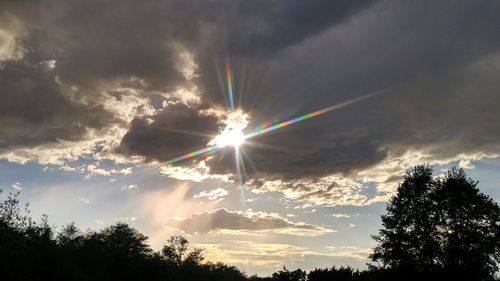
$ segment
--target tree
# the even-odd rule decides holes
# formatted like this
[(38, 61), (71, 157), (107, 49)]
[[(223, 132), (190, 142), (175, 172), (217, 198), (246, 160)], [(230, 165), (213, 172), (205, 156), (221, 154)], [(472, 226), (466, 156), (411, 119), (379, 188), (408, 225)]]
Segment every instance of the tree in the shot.
[(146, 242), (148, 237), (144, 235), (135, 229), (125, 223), (119, 222), (106, 228), (100, 233), (101, 238), (103, 242), (110, 251), (117, 254), (133, 257), (134, 256), (146, 256), (152, 252), (149, 246)]
[(300, 269), (300, 268), (294, 271), (289, 271), (285, 266), (282, 268), (284, 269), (272, 274), (272, 280), (285, 281), (305, 281), (307, 276), (306, 272)]
[(443, 265), (461, 271), (465, 274), (470, 274), (484, 279), (494, 274), (497, 269), (497, 264), (500, 260), (500, 208), (493, 200), (486, 195), (482, 194), (476, 186), (478, 182), (468, 178), (462, 169), (453, 168), (444, 178), (439, 180), (439, 187), (436, 191), (437, 211), (440, 217), (439, 230), (439, 239), (442, 243), (442, 254), (440, 258)]
[(186, 263), (194, 264), (198, 264), (202, 262), (204, 258), (202, 254), (202, 250), (196, 248), (192, 251), (188, 253), (188, 249), (189, 243), (184, 237), (180, 236), (171, 236), (167, 242), (162, 249), (162, 253), (166, 260), (170, 263), (180, 266)]
[(418, 166), (410, 173), (405, 174), (403, 183), (399, 185), (396, 196), (391, 199), (387, 207), (388, 214), (382, 216), (382, 224), (384, 229), (380, 230), (379, 235), (372, 237), (380, 244), (375, 248), (371, 258), (375, 261), (380, 261), (385, 265), (395, 268), (403, 268), (410, 267), (419, 270), (430, 269), (434, 267), (436, 263), (436, 257), (438, 256), (439, 246), (435, 238), (436, 234), (437, 217), (435, 211), (435, 203), (433, 199), (432, 193), (436, 186), (432, 176), (432, 169), (427, 166)]
[(79, 230), (74, 222), (72, 222), (64, 227), (57, 235), (56, 240), (59, 245), (67, 247), (76, 247), (80, 246), (83, 241), (83, 236), (80, 230)]
[(500, 208), (493, 200), (479, 191), (476, 186), (477, 182), (467, 178), (463, 170), (454, 168), (443, 177), (435, 180), (432, 176), (432, 169), (428, 166), (418, 166), (412, 171), (407, 173), (398, 188), (397, 193), (390, 201), (387, 207), (388, 214), (382, 216), (382, 223), (383, 227), (374, 238), (378, 243), (371, 257), (373, 261), (379, 261), (389, 268), (410, 269), (418, 272), (443, 270), (462, 274), (471, 280), (485, 280), (493, 277), (500, 254)]
[(334, 266), (330, 269), (327, 268), (323, 269), (317, 269), (311, 270), (307, 276), (307, 281), (321, 281), (326, 280), (345, 281), (349, 281), (354, 280), (359, 274), (359, 272), (354, 270), (352, 267), (348, 266), (346, 267), (342, 266), (338, 269)]

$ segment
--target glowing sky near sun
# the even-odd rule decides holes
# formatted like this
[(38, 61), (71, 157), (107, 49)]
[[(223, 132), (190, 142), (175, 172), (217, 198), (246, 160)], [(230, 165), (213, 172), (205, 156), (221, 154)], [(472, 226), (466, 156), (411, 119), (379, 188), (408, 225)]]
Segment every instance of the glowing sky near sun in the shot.
[[(276, 130), (323, 114), (349, 105), (372, 97), (385, 92), (387, 90), (378, 90), (362, 96), (325, 108), (279, 123), (259, 130), (254, 131), (244, 135), (242, 140), (237, 140), (237, 145), (236, 146), (242, 144), (244, 140)], [(216, 150), (233, 144), (230, 139), (236, 139), (235, 134), (238, 135), (244, 127), (243, 128), (239, 127), (237, 123), (228, 123), (224, 131), (216, 137), (222, 139), (223, 141), (210, 141), (211, 146), (189, 153), (180, 156), (166, 161), (166, 164), (170, 164), (209, 152), (212, 152)], [(228, 88), (231, 89), (230, 82), (230, 71), (228, 62), (226, 59), (226, 65), (228, 76)], [(230, 101), (232, 101), (232, 89), (229, 92)], [(232, 131), (232, 134), (227, 132)]]

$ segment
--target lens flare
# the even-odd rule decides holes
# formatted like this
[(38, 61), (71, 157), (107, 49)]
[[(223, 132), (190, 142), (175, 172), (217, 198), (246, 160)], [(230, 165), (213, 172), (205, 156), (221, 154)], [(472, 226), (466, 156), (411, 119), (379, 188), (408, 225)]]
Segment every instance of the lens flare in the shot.
[(237, 111), (230, 113), (225, 122), (226, 126), (222, 132), (211, 141), (207, 145), (215, 145), (221, 148), (228, 146), (238, 147), (244, 142), (245, 138), (243, 131), (246, 127), (248, 123), (248, 115), (240, 111)]
[[(193, 157), (198, 155), (217, 150), (217, 149), (231, 145), (236, 148), (244, 142), (244, 140), (294, 124), (299, 122), (349, 105), (372, 97), (387, 91), (386, 89), (373, 92), (338, 104), (300, 116), (296, 118), (274, 125), (243, 135), (242, 131), (248, 123), (247, 119), (245, 119), (245, 122), (239, 123), (228, 118), (227, 128), (218, 136), (213, 139), (209, 144), (209, 147), (168, 160), (165, 164), (170, 164)], [(249, 118), (247, 115), (242, 115), (239, 113), (232, 116), (246, 116), (243, 118)], [(226, 129), (230, 131), (225, 132)]]
[(284, 127), (288, 126), (313, 117), (320, 115), (333, 110), (341, 108), (346, 106), (377, 95), (386, 91), (387, 90), (379, 90), (351, 100), (338, 104), (307, 114), (298, 117), (263, 129), (255, 131), (245, 135), (245, 139), (247, 139), (259, 135)]
[(231, 72), (229, 60), (229, 58), (226, 54), (225, 65), (226, 71), (227, 85), (229, 100), (229, 102), (231, 110), (234, 110), (234, 105), (233, 94), (232, 85)]

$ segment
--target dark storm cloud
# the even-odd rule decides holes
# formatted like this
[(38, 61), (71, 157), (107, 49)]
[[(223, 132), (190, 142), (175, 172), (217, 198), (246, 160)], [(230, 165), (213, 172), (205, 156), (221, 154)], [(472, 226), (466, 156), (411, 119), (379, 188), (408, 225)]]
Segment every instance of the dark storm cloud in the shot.
[[(467, 1), (435, 2), (383, 1), (357, 14), (347, 22), (333, 27), (327, 31), (281, 53), (273, 60), (267, 62), (263, 77), (247, 93), (255, 93), (252, 97), (243, 97), (252, 115), (262, 120), (272, 120), (292, 109), (298, 109), (296, 116), (345, 101), (378, 89), (389, 89), (386, 93), (313, 119), (254, 138), (245, 148), (256, 169), (248, 162), (246, 166), (250, 177), (264, 177), (270, 179), (316, 178), (334, 173), (351, 175), (380, 163), (388, 157), (398, 157), (409, 151), (420, 151), (428, 156), (429, 161), (452, 159), (460, 155), (498, 155), (500, 137), (497, 125), (500, 120), (496, 112), (500, 102), (498, 91), (500, 83), (495, 77), (500, 67), (500, 38), (495, 35), (500, 24), (500, 3), (493, 1), (483, 1), (472, 3)], [(231, 156), (224, 162), (209, 163), (220, 173), (234, 170)]]
[[(117, 117), (101, 108), (107, 96), (122, 98), (123, 91), (116, 88), (129, 88), (158, 108), (164, 96), (180, 88), (197, 87), (200, 96), (197, 105), (184, 106), (180, 103), (148, 116), (141, 115), (134, 119), (116, 151), (127, 156), (138, 155), (150, 160), (164, 161), (205, 147), (210, 137), (179, 132), (215, 134), (219, 125), (214, 117), (199, 114), (198, 110), (225, 105), (214, 61), (223, 69), (225, 45), (229, 46), (236, 104), (252, 116), (249, 129), (266, 122), (274, 123), (348, 100), (376, 90), (389, 89), (386, 93), (273, 132), (251, 139), (243, 148), (252, 161), (244, 164), (249, 178), (285, 179), (314, 178), (336, 173), (352, 175), (410, 151), (422, 151), (435, 160), (453, 158), (460, 154), (492, 155), (499, 152), (498, 115), (499, 99), (500, 38), (498, 34), (500, 3), (496, 1), (150, 1), (56, 1), (36, 2), (2, 1), (2, 28), (16, 35), (16, 43), (25, 48), (24, 59), (8, 62), (0, 72), (0, 76), (10, 78), (2, 86), (1, 104), (13, 109), (21, 104), (10, 104), (17, 99), (31, 101), (34, 111), (6, 110), (1, 114), (20, 120), (15, 125), (3, 126), (2, 144), (5, 149), (13, 145), (28, 145), (82, 137), (88, 128), (100, 128)], [(198, 67), (191, 80), (178, 68), (179, 49), (185, 49)], [(234, 173), (234, 161), (229, 152), (225, 158), (214, 158), (208, 164), (215, 173)], [(31, 69), (48, 58), (56, 60), (55, 68), (48, 74), (40, 70), (16, 71), (14, 67)], [(30, 128), (33, 123), (43, 132), (37, 140), (26, 139), (14, 127)], [(63, 95), (71, 86), (78, 90), (70, 99)]]
[(200, 116), (197, 111), (182, 104), (169, 105), (165, 110), (154, 116), (151, 124), (145, 118), (136, 118), (132, 121), (130, 130), (123, 138), (117, 152), (122, 154), (144, 156), (149, 161), (165, 161), (170, 159), (174, 155), (186, 154), (192, 152), (193, 148), (197, 148), (204, 147), (214, 136), (214, 132), (218, 132), (218, 119), (214, 117)]
[[(215, 48), (217, 53), (222, 53), (225, 38), (227, 34), (233, 51), (241, 57), (254, 52), (254, 48), (247, 48), (249, 43), (262, 46), (262, 53), (268, 55), (319, 32), (336, 22), (340, 22), (368, 5), (372, 1), (338, 1), (334, 3), (314, 1), (306, 5), (301, 1), (260, 1), (251, 3), (246, 1), (101, 1), (54, 1), (2, 1), (0, 19), (2, 30), (11, 33), (16, 39), (16, 45), (24, 48), (25, 52), (19, 63), (32, 68), (42, 61), (55, 60), (55, 66), (51, 77), (36, 77), (24, 71), (13, 72), (7, 67), (1, 70), (1, 75), (19, 83), (52, 83), (51, 87), (66, 87), (54, 91), (47, 86), (37, 88), (37, 93), (43, 92), (38, 99), (36, 95), (28, 96), (29, 86), (11, 89), (9, 85), (2, 85), (1, 105), (11, 105), (3, 100), (14, 95), (40, 109), (29, 112), (24, 108), (10, 107), (19, 114), (26, 112), (24, 119), (17, 119), (16, 127), (30, 127), (30, 123), (23, 123), (39, 112), (35, 119), (40, 129), (52, 132), (40, 135), (38, 142), (6, 125), (1, 128), (5, 131), (3, 147), (30, 145), (67, 139), (76, 140), (84, 135), (87, 129), (114, 122), (112, 114), (92, 104), (105, 103), (107, 93), (114, 95), (116, 87), (131, 87), (144, 96), (153, 99), (158, 96), (150, 93), (173, 91), (188, 84), (177, 65), (179, 47), (187, 49), (202, 66), (201, 74), (213, 72), (211, 43), (220, 42)], [(136, 149), (132, 136), (138, 137), (136, 130), (154, 136), (142, 127), (149, 127), (138, 118), (133, 123), (119, 150), (126, 154), (138, 153), (149, 158), (171, 157), (167, 152), (183, 151), (188, 144), (206, 144), (201, 141), (178, 141), (177, 137), (166, 137), (173, 142), (165, 152), (157, 153), (155, 147)], [(213, 76), (203, 76), (196, 82), (202, 90), (204, 107), (222, 102), (218, 88), (204, 85), (216, 86), (215, 81), (205, 82)], [(195, 111), (191, 111), (192, 116), (183, 120), (184, 113), (175, 118), (179, 128), (197, 128), (189, 122), (199, 119)], [(81, 109), (76, 110), (60, 101), (70, 88), (76, 92), (69, 103)], [(51, 125), (50, 121), (53, 115), (62, 116), (63, 124)], [(157, 136), (153, 143), (165, 140), (165, 133)], [(164, 113), (151, 118), (159, 123)], [(93, 112), (90, 116), (83, 111)], [(12, 111), (4, 111), (5, 116)], [(57, 76), (58, 85), (54, 84)], [(208, 65), (201, 64), (209, 61)]]
[(102, 129), (107, 122), (113, 121), (113, 116), (105, 111), (101, 106), (93, 104), (82, 104), (71, 100), (68, 96), (63, 94), (63, 90), (55, 81), (53, 73), (44, 66), (32, 66), (22, 63), (8, 62), (0, 72), (1, 97), (0, 108), (0, 151), (5, 151), (9, 148), (28, 147), (33, 147), (43, 144), (63, 140), (67, 141), (78, 140), (84, 136), (88, 129)]

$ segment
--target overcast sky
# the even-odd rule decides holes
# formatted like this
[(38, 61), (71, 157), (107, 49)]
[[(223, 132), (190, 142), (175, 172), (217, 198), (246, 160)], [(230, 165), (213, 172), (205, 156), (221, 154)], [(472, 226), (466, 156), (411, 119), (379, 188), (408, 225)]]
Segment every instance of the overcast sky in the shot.
[[(207, 258), (235, 264), (251, 274), (270, 274), (285, 265), (293, 269), (347, 264), (363, 268), (375, 243), (370, 237), (380, 226), (380, 216), (406, 170), (418, 164), (431, 164), (437, 176), (453, 166), (464, 168), (469, 175), (480, 181), (479, 189), (500, 201), (500, 91), (500, 1), (204, 1), (134, 1), (130, 0), (72, 1), (7, 1), (0, 2), (0, 186), (5, 193), (20, 190), (23, 202), (30, 202), (33, 215), (49, 214), (49, 221), (58, 226), (74, 221), (83, 228), (98, 229), (122, 219), (148, 235), (155, 250), (173, 234), (185, 235), (193, 244), (205, 249)], [(166, 161), (205, 148), (228, 126), (235, 114), (243, 120), (243, 135), (331, 106), (338, 106), (332, 111), (247, 139), (236, 152), (232, 145), (170, 164)], [(238, 170), (234, 155), (240, 158)], [(231, 110), (231, 91), (235, 106)]]

